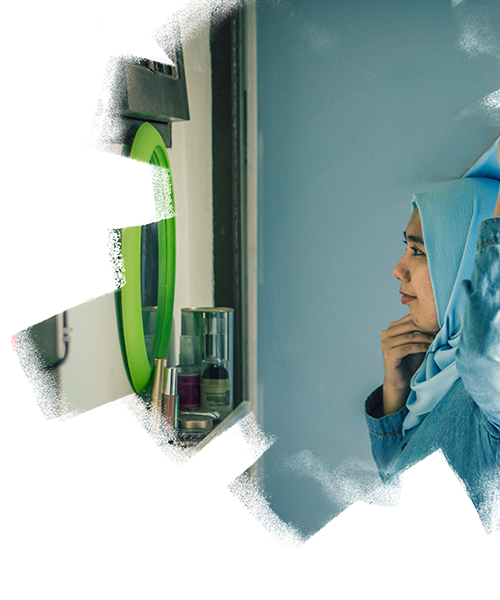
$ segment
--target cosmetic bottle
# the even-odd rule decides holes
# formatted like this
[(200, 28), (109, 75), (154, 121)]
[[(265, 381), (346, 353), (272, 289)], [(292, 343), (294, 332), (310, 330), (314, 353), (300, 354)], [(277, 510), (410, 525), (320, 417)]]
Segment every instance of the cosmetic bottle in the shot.
[(196, 345), (195, 336), (189, 335), (181, 335), (180, 340), (180, 347), (178, 371), (178, 384), (179, 410), (184, 411), (194, 411), (200, 408), (200, 362), (198, 349)]
[(175, 433), (179, 427), (178, 418), (179, 420), (179, 401), (177, 393), (177, 379), (178, 375), (177, 368), (168, 368), (166, 373), (163, 397), (163, 410), (165, 433), (169, 439), (175, 439)]
[(159, 435), (161, 430), (163, 407), (163, 396), (166, 383), (167, 369), (167, 358), (155, 358), (153, 368), (152, 380), (151, 399), (149, 419), (149, 426), (150, 432), (154, 435)]
[(232, 410), (232, 395), (231, 384), (228, 361), (220, 358), (221, 354), (219, 334), (207, 334), (204, 336), (205, 344), (205, 357), (201, 364), (201, 407), (205, 409), (218, 411), (221, 416), (221, 420), (228, 416)]
[(226, 361), (226, 367), (229, 373), (229, 378), (233, 386), (233, 382), (234, 338), (234, 309), (225, 307), (199, 307), (197, 308), (185, 308), (181, 309), (181, 334), (192, 336), (195, 347), (195, 351), (201, 356), (200, 361), (205, 357), (205, 343), (204, 336), (207, 334), (220, 334), (219, 343), (220, 351), (219, 358)]

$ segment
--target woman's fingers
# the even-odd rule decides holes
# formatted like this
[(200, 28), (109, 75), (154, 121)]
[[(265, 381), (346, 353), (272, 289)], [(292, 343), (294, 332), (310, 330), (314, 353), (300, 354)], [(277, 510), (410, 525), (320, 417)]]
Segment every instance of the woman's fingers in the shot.
[(409, 314), (404, 317), (391, 323), (387, 329), (381, 333), (382, 350), (385, 370), (384, 390), (388, 391), (393, 390), (407, 390), (412, 376), (421, 363), (425, 355), (435, 338), (435, 334), (423, 331), (417, 326)]

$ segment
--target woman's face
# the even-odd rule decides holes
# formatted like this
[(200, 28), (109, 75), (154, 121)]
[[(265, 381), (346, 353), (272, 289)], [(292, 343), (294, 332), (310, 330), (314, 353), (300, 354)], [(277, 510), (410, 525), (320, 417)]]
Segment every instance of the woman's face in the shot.
[(402, 303), (407, 304), (414, 322), (423, 332), (435, 333), (440, 329), (438, 319), (434, 296), (425, 249), (419, 212), (416, 207), (409, 222), (405, 233), (407, 248), (404, 254), (393, 270), (394, 277), (402, 282), (400, 290)]

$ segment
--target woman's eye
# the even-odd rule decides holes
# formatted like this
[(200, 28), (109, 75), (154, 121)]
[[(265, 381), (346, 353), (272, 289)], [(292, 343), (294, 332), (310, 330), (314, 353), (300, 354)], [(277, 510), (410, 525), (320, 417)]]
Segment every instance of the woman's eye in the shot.
[[(414, 251), (413, 252), (412, 256), (425, 256), (425, 254), (420, 250), (414, 246), (410, 246), (410, 249)], [(409, 245), (407, 244), (409, 243), (405, 240), (403, 240), (403, 244)], [(416, 253), (419, 252), (419, 254)]]

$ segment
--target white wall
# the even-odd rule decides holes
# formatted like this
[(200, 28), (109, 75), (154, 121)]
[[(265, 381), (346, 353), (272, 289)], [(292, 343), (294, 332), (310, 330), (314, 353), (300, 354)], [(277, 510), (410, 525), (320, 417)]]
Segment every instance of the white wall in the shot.
[[(190, 112), (190, 121), (172, 123), (172, 148), (168, 150), (172, 173), (176, 211), (176, 234), (177, 243), (176, 288), (170, 359), (173, 367), (178, 361), (181, 307), (213, 305), (213, 268), (211, 122), (211, 72), (208, 12), (206, 19), (201, 19), (195, 28), (186, 15), (186, 22), (180, 23)], [(125, 371), (119, 342), (115, 311), (114, 294), (110, 293), (68, 310), (68, 324), (71, 329), (70, 354), (60, 369), (61, 394), (70, 408), (86, 411), (134, 392)], [(152, 196), (136, 200), (154, 205), (151, 186), (144, 191)]]
[(197, 306), (213, 306), (214, 298), (213, 271), (212, 190), (212, 140), (211, 65), (209, 31), (208, 3), (199, 7), (207, 13), (206, 19), (200, 19), (196, 28), (187, 19), (180, 23), (184, 57), (190, 115), (190, 121), (172, 123), (172, 148), (168, 150), (172, 171), (176, 211), (177, 244), (176, 289), (174, 308), (175, 362), (178, 358), (181, 308)]

